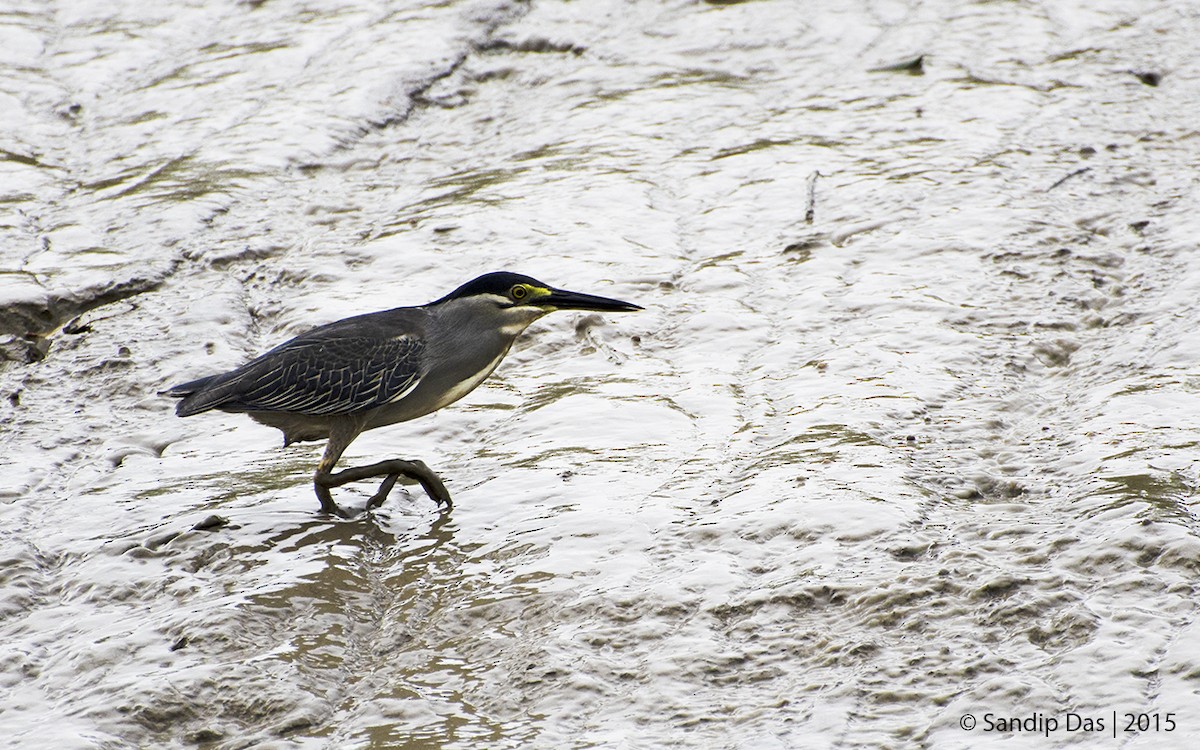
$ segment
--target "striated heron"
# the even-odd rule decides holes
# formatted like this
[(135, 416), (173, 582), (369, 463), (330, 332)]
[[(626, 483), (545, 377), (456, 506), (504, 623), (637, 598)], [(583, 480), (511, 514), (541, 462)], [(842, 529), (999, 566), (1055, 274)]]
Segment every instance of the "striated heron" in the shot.
[(370, 477), (386, 477), (368, 504), (368, 510), (381, 505), (401, 475), (417, 480), (434, 501), (450, 505), (450, 496), (439, 478), (422, 461), (394, 459), (333, 473), (333, 468), (347, 447), (363, 431), (421, 417), (455, 402), (477, 387), (498, 365), (517, 338), (531, 323), (554, 310), (635, 311), (642, 307), (618, 300), (553, 288), (527, 276), (501, 271), (480, 276), (434, 302), (352, 317), (315, 328), (279, 346), (235, 370), (194, 380), (163, 392), (181, 399), (175, 411), (182, 418), (213, 409), (245, 413), (258, 422), (282, 430), (286, 446), (294, 442), (329, 439), (313, 479), (322, 512), (344, 515), (333, 500), (329, 489)]

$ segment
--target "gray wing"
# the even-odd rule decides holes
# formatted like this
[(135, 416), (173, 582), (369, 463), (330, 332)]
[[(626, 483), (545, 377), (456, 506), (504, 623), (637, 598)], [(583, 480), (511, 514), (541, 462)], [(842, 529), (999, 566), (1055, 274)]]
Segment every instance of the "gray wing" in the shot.
[(402, 336), (397, 338), (351, 337), (300, 339), (289, 342), (236, 370), (203, 383), (200, 388), (179, 403), (178, 413), (185, 415), (215, 408), (231, 411), (273, 411), (319, 416), (341, 415), (374, 408), (400, 400), (414, 389), (419, 381), (423, 342), (416, 337)]

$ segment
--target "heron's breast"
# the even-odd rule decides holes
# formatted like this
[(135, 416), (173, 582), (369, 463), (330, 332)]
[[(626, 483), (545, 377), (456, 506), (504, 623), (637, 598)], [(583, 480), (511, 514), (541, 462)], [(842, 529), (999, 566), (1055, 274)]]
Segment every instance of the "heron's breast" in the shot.
[(479, 371), (457, 380), (452, 379), (447, 383), (441, 384), (445, 389), (444, 393), (437, 399), (431, 411), (442, 408), (462, 398), (481, 384), (496, 368), (507, 352), (506, 348)]
[(378, 408), (369, 418), (366, 429), (371, 429), (417, 418), (438, 410), (462, 398), (479, 386), (498, 365), (506, 353), (506, 349), (496, 356), (482, 368), (474, 371), (448, 369), (426, 373), (412, 390), (402, 398)]

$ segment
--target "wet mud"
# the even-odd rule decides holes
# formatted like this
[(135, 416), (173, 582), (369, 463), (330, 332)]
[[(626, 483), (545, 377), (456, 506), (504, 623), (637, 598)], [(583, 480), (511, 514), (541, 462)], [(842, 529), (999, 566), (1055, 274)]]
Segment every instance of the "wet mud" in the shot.
[[(13, 747), (393, 748), (664, 747), (1192, 747), (1200, 736), (1196, 424), (1200, 423), (1196, 237), (1197, 19), (1184, 3), (735, 2), (105, 3), (15, 2), (0, 14), (0, 701), (0, 723)], [(347, 460), (422, 459), (444, 478), (456, 504), (444, 514), (412, 484), (368, 518), (321, 518), (310, 480), (321, 446), (281, 446), (278, 433), (231, 414), (176, 419), (162, 388), (237, 365), (309, 327), (348, 315), (433, 300), (479, 272), (504, 269), (646, 306), (630, 316), (556, 313), (535, 324), (488, 382), (462, 402), (427, 418), (362, 435)], [(1173, 715), (1175, 729), (1067, 731), (1064, 716)], [(1060, 718), (1055, 732), (988, 730), (986, 716)], [(361, 508), (375, 488), (341, 487), (338, 502)]]

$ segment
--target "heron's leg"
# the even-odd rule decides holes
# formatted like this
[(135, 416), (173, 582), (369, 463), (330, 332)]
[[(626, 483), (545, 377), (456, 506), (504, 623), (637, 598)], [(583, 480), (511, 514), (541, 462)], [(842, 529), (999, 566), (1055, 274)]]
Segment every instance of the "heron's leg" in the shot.
[(388, 495), (395, 485), (401, 475), (397, 474), (388, 474), (381, 484), (377, 492), (368, 502), (366, 508), (369, 510), (379, 507), (386, 499)]
[(348, 420), (336, 424), (331, 428), (325, 452), (314, 475), (314, 489), (320, 503), (322, 512), (347, 517), (333, 500), (330, 491), (331, 487), (338, 486), (344, 482), (334, 483), (332, 470), (347, 447), (361, 433), (363, 425), (356, 420)]
[(379, 490), (370, 500), (367, 507), (374, 508), (382, 504), (400, 476), (405, 476), (418, 481), (432, 500), (448, 507), (452, 506), (451, 498), (440, 478), (421, 461), (417, 460), (410, 461), (398, 459), (391, 459), (367, 466), (349, 468), (328, 476), (323, 481), (325, 487), (336, 487), (358, 480), (382, 476), (386, 477)]

